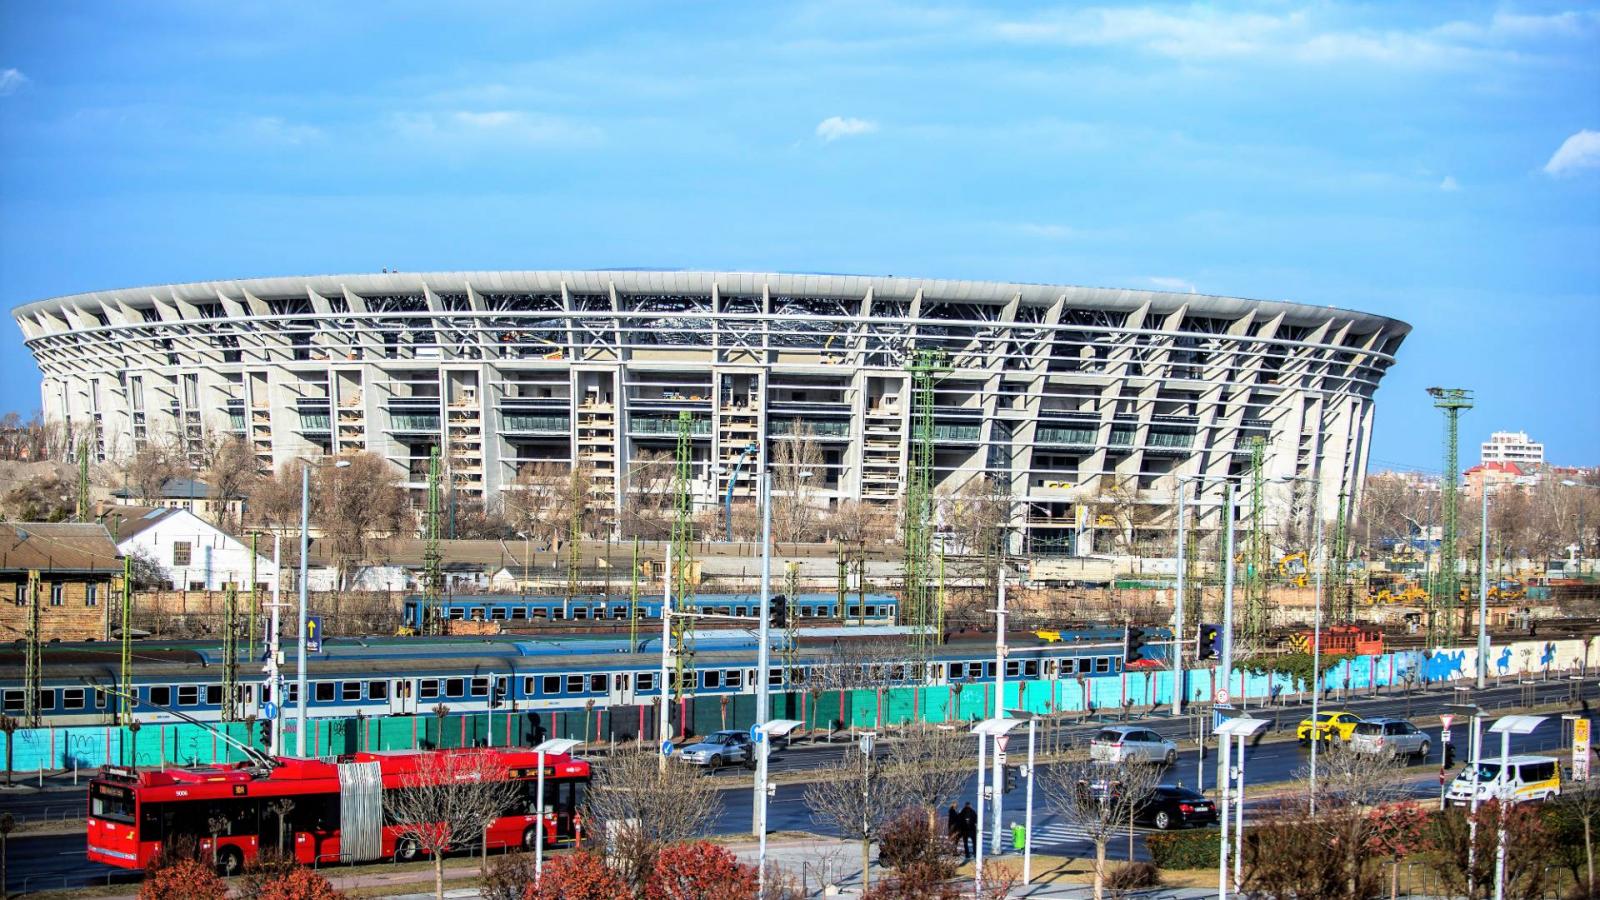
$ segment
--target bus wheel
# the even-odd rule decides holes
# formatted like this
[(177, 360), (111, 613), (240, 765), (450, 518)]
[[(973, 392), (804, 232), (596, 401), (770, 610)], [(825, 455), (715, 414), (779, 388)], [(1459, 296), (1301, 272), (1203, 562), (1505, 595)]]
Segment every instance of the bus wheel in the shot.
[(220, 874), (227, 876), (233, 876), (239, 874), (243, 869), (244, 865), (242, 853), (237, 847), (224, 847), (219, 850), (216, 857), (216, 866)]
[(419, 854), (419, 847), (415, 839), (410, 837), (401, 839), (396, 848), (395, 857), (402, 861), (412, 861), (418, 858)]
[(537, 832), (538, 825), (527, 827), (524, 832), (522, 838), (522, 846), (524, 850), (530, 851), (535, 850), (538, 841)]

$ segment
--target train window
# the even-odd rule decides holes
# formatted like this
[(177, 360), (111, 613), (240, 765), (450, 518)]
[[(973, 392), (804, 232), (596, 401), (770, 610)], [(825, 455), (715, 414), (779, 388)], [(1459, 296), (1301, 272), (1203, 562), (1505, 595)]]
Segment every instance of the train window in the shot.
[(656, 685), (656, 673), (639, 673), (636, 678), (636, 689), (639, 691), (650, 691), (655, 689)]
[(178, 688), (178, 705), (183, 706), (194, 706), (198, 705), (200, 696), (199, 691), (199, 686), (195, 685), (180, 685)]
[(8, 712), (22, 711), (25, 706), (23, 690), (8, 689), (3, 692), (3, 711)]
[(869, 604), (864, 607), (865, 611), (865, 616), (870, 617), (876, 617), (878, 614), (878, 607)]
[(608, 677), (604, 674), (595, 674), (589, 676), (589, 692), (603, 693), (607, 691)]
[(561, 694), (561, 677), (556, 675), (547, 675), (542, 677), (541, 694), (547, 696), (554, 696)]
[(721, 672), (716, 670), (707, 670), (702, 675), (702, 686), (707, 689), (718, 688), (721, 686)]
[(67, 710), (78, 709), (83, 709), (85, 705), (85, 694), (84, 689), (80, 688), (62, 689), (62, 708)]
[(1022, 674), (1026, 677), (1039, 677), (1040, 663), (1038, 660), (1025, 660), (1022, 666)]
[(891, 677), (893, 680), (900, 681), (904, 680), (906, 676), (904, 665), (894, 665), (891, 670)]
[(534, 695), (536, 682), (534, 676), (524, 676), (522, 679), (522, 693), (524, 697), (531, 697)]
[(1017, 677), (1020, 673), (1020, 661), (1011, 660), (1006, 662), (1005, 669), (1007, 677)]
[(731, 688), (737, 688), (741, 686), (743, 682), (743, 672), (740, 670), (726, 670), (724, 673), (724, 686)]
[(449, 618), (455, 620), (461, 620), (465, 618), (466, 609), (458, 607), (449, 608)]
[(584, 675), (568, 675), (566, 678), (566, 693), (571, 694), (578, 694), (583, 693), (585, 680)]
[(345, 681), (340, 684), (340, 699), (344, 701), (358, 701), (362, 699), (362, 683), (358, 681)]
[(565, 607), (553, 607), (551, 611), (553, 620), (559, 621), (567, 618)]
[(1101, 673), (1109, 672), (1111, 668), (1111, 657), (1098, 657), (1094, 659), (1094, 672)]
[(948, 678), (952, 680), (958, 680), (965, 677), (966, 664), (961, 662), (953, 662), (948, 665)]
[(475, 677), (471, 679), (470, 688), (471, 697), (484, 697), (488, 695), (489, 691), (489, 679), (486, 677)]
[(210, 685), (205, 687), (205, 704), (209, 706), (221, 706), (223, 697), (221, 685)]
[(614, 684), (616, 689), (620, 691), (627, 690), (630, 676), (626, 673), (619, 673), (614, 676)]
[(171, 688), (165, 686), (148, 688), (147, 699), (153, 705), (164, 707), (171, 705)]
[(858, 617), (861, 615), (861, 606), (853, 604), (847, 607), (847, 612), (849, 616)]
[(102, 690), (94, 690), (93, 695), (95, 708), (100, 709), (106, 708), (108, 701), (108, 695)]
[(548, 618), (548, 610), (541, 607), (534, 607), (530, 609), (530, 620), (543, 620)]
[(419, 687), (418, 694), (420, 700), (437, 699), (440, 695), (440, 684), (439, 679), (431, 678), (419, 679)]
[(506, 620), (508, 617), (508, 609), (502, 606), (490, 607), (490, 620)]
[(41, 690), (37, 695), (38, 708), (42, 710), (53, 710), (56, 705), (56, 692), (53, 690)]
[(782, 686), (784, 683), (783, 669), (779, 668), (769, 669), (768, 686)]
[(585, 606), (573, 607), (572, 613), (575, 620), (585, 620), (589, 618), (589, 608)]
[(444, 684), (445, 696), (451, 698), (459, 698), (464, 696), (466, 686), (464, 678), (446, 678)]
[(367, 696), (369, 700), (380, 701), (388, 699), (388, 682), (385, 680), (375, 680), (367, 682)]
[(320, 681), (314, 683), (314, 701), (320, 703), (334, 701), (335, 691), (335, 683), (328, 681)]
[(518, 606), (509, 608), (509, 618), (512, 620), (525, 620), (527, 617), (527, 608)]
[(641, 619), (649, 617), (649, 608), (641, 605), (635, 611), (635, 617)]

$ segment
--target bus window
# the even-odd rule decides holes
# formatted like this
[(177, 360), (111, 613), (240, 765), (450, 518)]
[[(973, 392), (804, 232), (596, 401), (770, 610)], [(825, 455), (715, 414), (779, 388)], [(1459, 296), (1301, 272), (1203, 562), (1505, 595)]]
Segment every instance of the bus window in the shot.
[(135, 807), (132, 789), (114, 785), (102, 784), (95, 784), (91, 793), (91, 810), (89, 815), (93, 818), (127, 824), (133, 824)]

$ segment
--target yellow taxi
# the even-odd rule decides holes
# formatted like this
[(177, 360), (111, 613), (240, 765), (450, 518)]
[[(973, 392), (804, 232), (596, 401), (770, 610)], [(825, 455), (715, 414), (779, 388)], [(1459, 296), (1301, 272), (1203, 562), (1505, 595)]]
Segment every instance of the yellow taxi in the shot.
[(1300, 722), (1296, 734), (1301, 744), (1309, 744), (1314, 738), (1323, 741), (1329, 741), (1335, 738), (1344, 741), (1350, 740), (1356, 726), (1363, 721), (1360, 717), (1353, 713), (1341, 711), (1323, 711), (1318, 713), (1315, 723), (1310, 717)]

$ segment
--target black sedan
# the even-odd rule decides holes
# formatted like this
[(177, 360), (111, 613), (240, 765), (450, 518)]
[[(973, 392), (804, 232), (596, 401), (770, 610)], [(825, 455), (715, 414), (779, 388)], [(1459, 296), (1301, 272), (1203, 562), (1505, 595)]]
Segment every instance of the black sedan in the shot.
[(1135, 813), (1135, 822), (1162, 830), (1198, 825), (1202, 826), (1217, 824), (1217, 810), (1214, 802), (1195, 790), (1179, 786), (1159, 785)]

